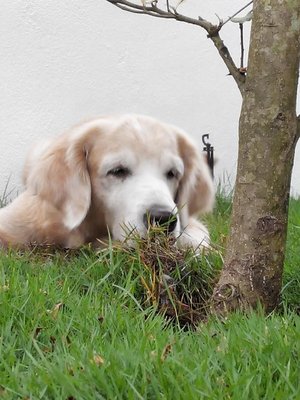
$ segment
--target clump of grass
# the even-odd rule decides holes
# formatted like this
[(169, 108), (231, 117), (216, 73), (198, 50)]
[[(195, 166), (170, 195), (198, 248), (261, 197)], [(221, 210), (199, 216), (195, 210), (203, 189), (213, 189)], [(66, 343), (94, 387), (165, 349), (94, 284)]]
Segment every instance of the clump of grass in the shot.
[(144, 307), (153, 307), (167, 318), (177, 322), (180, 326), (187, 325), (195, 326), (201, 320), (206, 318), (208, 311), (208, 301), (211, 296), (214, 284), (222, 261), (220, 254), (213, 250), (209, 250), (196, 254), (192, 249), (183, 249), (177, 246), (174, 239), (166, 236), (160, 227), (152, 227), (146, 238), (134, 237), (135, 249), (130, 249), (126, 250), (129, 256), (137, 267), (136, 273), (139, 278), (142, 289), (141, 299)]

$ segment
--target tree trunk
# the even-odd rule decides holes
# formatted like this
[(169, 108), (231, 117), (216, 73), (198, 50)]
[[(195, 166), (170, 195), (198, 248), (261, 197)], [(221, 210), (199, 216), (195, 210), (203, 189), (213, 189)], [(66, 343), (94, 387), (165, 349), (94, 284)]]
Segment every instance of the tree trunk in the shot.
[(300, 0), (254, 0), (253, 18), (247, 77), (243, 93), (243, 104), (240, 118), (238, 167), (234, 197), (231, 230), (224, 267), (212, 298), (212, 304), (215, 311), (222, 313), (236, 309), (253, 309), (260, 302), (268, 313), (277, 306), (280, 293), (285, 250), (290, 182), (295, 148), (299, 134), (297, 130), (296, 99), (298, 80), (300, 43)]

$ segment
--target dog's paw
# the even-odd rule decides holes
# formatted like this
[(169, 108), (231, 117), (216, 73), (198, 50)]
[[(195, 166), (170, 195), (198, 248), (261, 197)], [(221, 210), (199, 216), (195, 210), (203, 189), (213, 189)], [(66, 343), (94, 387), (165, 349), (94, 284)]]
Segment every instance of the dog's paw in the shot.
[(210, 239), (209, 234), (207, 228), (203, 224), (198, 221), (193, 219), (186, 227), (181, 233), (177, 240), (178, 246), (182, 248), (191, 248), (197, 252), (201, 252), (205, 249), (210, 249)]

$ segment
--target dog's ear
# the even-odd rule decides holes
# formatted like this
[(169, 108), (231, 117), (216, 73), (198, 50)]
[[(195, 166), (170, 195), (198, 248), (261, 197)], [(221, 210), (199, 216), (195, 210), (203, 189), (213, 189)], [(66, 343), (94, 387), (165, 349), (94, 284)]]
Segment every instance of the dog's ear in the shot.
[(184, 163), (184, 174), (180, 182), (177, 197), (178, 208), (187, 209), (188, 215), (198, 214), (212, 210), (214, 199), (214, 187), (212, 178), (207, 163), (203, 154), (199, 153), (194, 143), (181, 132), (179, 132), (177, 136), (179, 153)]
[(84, 219), (89, 209), (91, 201), (91, 184), (87, 164), (87, 151), (85, 147), (85, 137), (73, 138), (65, 134), (57, 140), (53, 139), (40, 145), (33, 149), (27, 160), (24, 170), (23, 179), (27, 190), (36, 195), (40, 196), (41, 199), (48, 202), (50, 208), (53, 207), (61, 211), (63, 216), (62, 222), (67, 228), (71, 230), (79, 226)]

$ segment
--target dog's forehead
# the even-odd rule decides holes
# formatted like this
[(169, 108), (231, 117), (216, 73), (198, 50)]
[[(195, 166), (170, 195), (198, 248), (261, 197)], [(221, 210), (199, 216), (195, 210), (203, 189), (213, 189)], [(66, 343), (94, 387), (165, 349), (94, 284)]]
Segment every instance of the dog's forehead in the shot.
[(176, 154), (177, 146), (177, 138), (175, 132), (168, 126), (150, 118), (145, 117), (127, 116), (122, 120), (121, 119), (114, 129), (107, 133), (106, 139), (115, 147), (124, 148), (128, 147), (139, 154), (144, 153), (150, 154), (159, 152), (164, 149), (168, 149)]
[[(89, 161), (91, 165), (103, 165), (105, 160), (116, 159), (125, 160), (132, 155), (135, 161), (133, 164), (139, 163), (141, 165), (150, 161), (163, 165), (171, 164), (171, 160), (173, 160), (181, 158), (180, 151), (180, 145), (177, 132), (175, 128), (149, 117), (127, 115), (120, 118), (107, 119), (105, 129), (102, 124), (96, 125), (96, 131), (92, 131), (91, 140), (92, 145), (89, 152)], [(115, 162), (108, 162), (109, 165)]]

